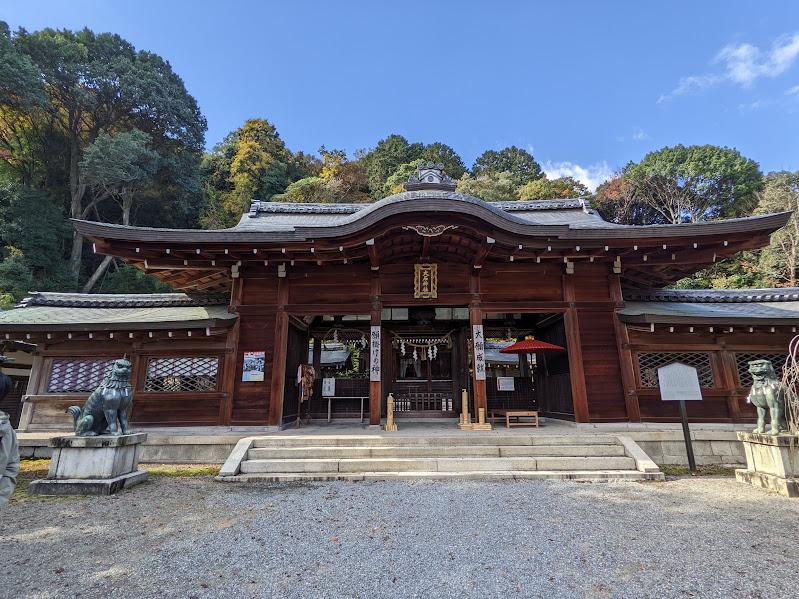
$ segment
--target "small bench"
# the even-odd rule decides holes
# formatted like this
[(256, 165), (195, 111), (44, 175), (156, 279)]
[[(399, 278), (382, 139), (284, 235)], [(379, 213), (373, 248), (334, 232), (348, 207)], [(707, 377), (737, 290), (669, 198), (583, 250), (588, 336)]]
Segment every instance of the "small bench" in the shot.
[[(495, 414), (505, 416), (506, 428), (510, 428), (513, 426), (533, 426), (537, 428), (539, 427), (539, 420), (538, 411), (526, 410), (492, 410), (491, 415), (492, 422), (495, 418)], [(520, 418), (532, 418), (532, 421), (521, 421)], [(516, 422), (511, 422), (512, 417)]]

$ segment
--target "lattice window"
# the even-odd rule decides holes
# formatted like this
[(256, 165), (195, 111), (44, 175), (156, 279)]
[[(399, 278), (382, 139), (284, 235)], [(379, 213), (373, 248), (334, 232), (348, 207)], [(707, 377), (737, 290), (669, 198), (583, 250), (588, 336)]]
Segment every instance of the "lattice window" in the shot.
[(662, 367), (677, 362), (696, 368), (701, 388), (713, 388), (714, 382), (709, 353), (690, 353), (642, 352), (637, 354), (641, 387), (648, 388), (655, 388), (659, 386), (658, 381), (657, 370)]
[(785, 355), (778, 353), (740, 353), (736, 352), (735, 357), (739, 381), (741, 387), (750, 387), (753, 382), (752, 378), (748, 371), (748, 364), (750, 361), (763, 359), (771, 362), (778, 378), (782, 378)]
[(53, 358), (47, 389), (47, 393), (88, 393), (94, 391), (102, 382), (107, 371), (117, 358), (101, 357), (103, 358)]
[(168, 358), (149, 358), (148, 363), (144, 391), (157, 392), (201, 392), (216, 391), (217, 385), (218, 365), (219, 361), (217, 357), (170, 357)]

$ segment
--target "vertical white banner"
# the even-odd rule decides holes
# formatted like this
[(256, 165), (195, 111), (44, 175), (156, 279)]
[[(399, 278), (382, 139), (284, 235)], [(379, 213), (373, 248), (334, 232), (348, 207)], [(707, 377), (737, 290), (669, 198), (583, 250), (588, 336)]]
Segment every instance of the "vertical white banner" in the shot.
[(370, 381), (381, 381), (381, 325), (371, 325), (370, 342)]
[(473, 325), (473, 349), (475, 376), (475, 380), (486, 380), (485, 352), (485, 341), (482, 325)]

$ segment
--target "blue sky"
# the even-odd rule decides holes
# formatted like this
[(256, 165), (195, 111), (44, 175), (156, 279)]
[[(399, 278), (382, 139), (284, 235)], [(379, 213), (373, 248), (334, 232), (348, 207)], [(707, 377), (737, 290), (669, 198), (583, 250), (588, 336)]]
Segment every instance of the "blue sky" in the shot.
[(135, 2), (3, 0), (0, 15), (13, 28), (81, 28), (117, 32), (139, 48), (151, 50), (168, 59), (198, 101), (209, 122), (207, 141), (209, 148), (249, 117), (266, 117), (275, 124), (290, 148), (313, 153), (321, 144), (354, 152), (395, 131), (414, 141), (450, 143), (469, 165), (484, 150), (513, 144), (530, 150), (551, 175), (573, 174), (593, 186), (612, 171), (664, 145), (709, 143), (734, 147), (760, 163), (764, 171), (799, 168), (799, 2), (690, 1), (652, 2), (508, 2), (504, 1), (370, 2), (139, 0)]

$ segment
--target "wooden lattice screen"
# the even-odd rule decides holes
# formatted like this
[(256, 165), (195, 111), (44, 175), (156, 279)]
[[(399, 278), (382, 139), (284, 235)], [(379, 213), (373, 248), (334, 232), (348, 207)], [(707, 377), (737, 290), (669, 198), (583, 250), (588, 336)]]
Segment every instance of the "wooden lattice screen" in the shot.
[(148, 392), (207, 392), (216, 390), (219, 361), (218, 357), (209, 357), (178, 357), (150, 358), (148, 362), (144, 390)]
[(102, 357), (100, 358), (53, 358), (47, 389), (47, 393), (87, 393), (92, 391), (100, 385), (108, 369), (118, 357)]
[(697, 370), (700, 387), (705, 388), (714, 388), (714, 380), (709, 353), (703, 352), (687, 352), (683, 353), (671, 352), (639, 352), (637, 356), (641, 388), (655, 388), (659, 386), (657, 372), (659, 368), (678, 362), (693, 367)]

